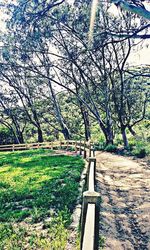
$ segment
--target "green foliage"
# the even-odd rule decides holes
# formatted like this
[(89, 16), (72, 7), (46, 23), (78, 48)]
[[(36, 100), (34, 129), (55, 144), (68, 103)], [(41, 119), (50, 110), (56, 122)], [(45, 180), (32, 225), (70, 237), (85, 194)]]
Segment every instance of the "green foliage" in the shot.
[(144, 158), (146, 156), (147, 152), (147, 148), (145, 143), (141, 141), (136, 141), (135, 143), (135, 147), (133, 144), (132, 148), (130, 145), (131, 149), (131, 154), (139, 158)]
[(20, 227), (15, 227), (11, 224), (7, 223), (0, 223), (0, 249), (2, 250), (6, 249), (9, 250), (19, 250), (23, 249), (25, 234), (26, 236), (26, 230), (24, 228)]
[(104, 143), (106, 142), (102, 142), (98, 143), (95, 143), (94, 146), (95, 150), (99, 151), (100, 150), (104, 150), (106, 144)]
[(131, 137), (129, 140), (129, 146), (127, 150), (128, 150), (127, 154), (130, 155), (135, 156), (139, 158), (144, 158), (146, 156), (150, 154), (150, 143), (149, 145), (148, 139), (142, 138), (141, 136), (136, 138), (135, 137)]
[(100, 250), (104, 249), (105, 245), (106, 238), (104, 236), (100, 236), (99, 240), (99, 244)]
[(61, 211), (58, 215), (54, 216), (47, 226), (47, 232), (45, 235), (40, 232), (34, 230), (31, 232), (28, 231), (28, 229), (22, 226), (18, 226), (17, 224), (7, 223), (0, 223), (0, 249), (3, 250), (5, 249), (10, 250), (19, 250), (26, 249), (26, 247), (30, 250), (42, 249), (46, 250), (51, 249), (56, 250), (61, 249), (59, 250), (64, 250), (67, 242), (68, 232), (68, 231), (65, 226), (65, 222), (62, 214)]
[(9, 144), (15, 143), (14, 142), (14, 137), (10, 130), (8, 128), (1, 126), (0, 127), (0, 144), (6, 144), (4, 145)]
[(133, 155), (134, 155), (139, 158), (144, 158), (146, 155), (146, 149), (144, 148), (137, 149), (139, 148), (136, 149), (132, 151)]
[(110, 144), (105, 147), (105, 151), (110, 152), (116, 152), (117, 150), (117, 146), (115, 145)]

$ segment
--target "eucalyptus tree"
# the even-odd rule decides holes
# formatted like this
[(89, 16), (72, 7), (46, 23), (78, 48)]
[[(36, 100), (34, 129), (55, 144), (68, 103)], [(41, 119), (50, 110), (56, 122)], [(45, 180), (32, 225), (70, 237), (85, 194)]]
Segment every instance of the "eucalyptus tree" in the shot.
[[(13, 31), (10, 24), (10, 28), (8, 37), (3, 40), (3, 47), (1, 50), (2, 59), (1, 66), (1, 71), (3, 76), (10, 86), (14, 88), (17, 92), (27, 114), (28, 118), (33, 125), (37, 128), (38, 136), (38, 141), (42, 142), (43, 138), (41, 126), (40, 122), (41, 122), (40, 112), (36, 104), (39, 98), (41, 99), (45, 98), (46, 100), (49, 99), (49, 103), (53, 110), (53, 114), (57, 121), (66, 140), (70, 138), (70, 133), (64, 121), (59, 103), (57, 99), (57, 95), (56, 90), (53, 86), (49, 76), (51, 73), (51, 62), (49, 56), (47, 41), (45, 39), (44, 43), (40, 37), (40, 31), (30, 32), (25, 33), (21, 30)], [(41, 76), (38, 73), (39, 69), (42, 71), (45, 76), (42, 80)]]
[[(113, 143), (113, 139), (114, 135), (113, 130), (113, 122), (112, 115), (114, 111), (112, 107), (112, 87), (110, 79), (110, 75), (115, 71), (117, 71), (117, 62), (112, 59), (114, 54), (113, 47), (114, 42), (118, 47), (126, 46), (126, 41), (124, 42), (120, 39), (117, 41), (112, 40), (108, 35), (106, 31), (110, 26), (117, 31), (126, 28), (130, 29), (131, 19), (115, 19), (115, 24), (113, 18), (109, 16), (107, 6), (102, 6), (96, 18), (101, 21), (96, 26), (97, 30), (101, 29), (101, 33), (95, 31), (94, 40), (90, 47), (87, 43), (89, 26), (90, 10), (89, 3), (82, 3), (77, 10), (76, 6), (70, 6), (66, 3), (59, 8), (55, 8), (50, 12), (50, 16), (47, 16), (32, 26), (28, 25), (28, 31), (20, 30), (17, 31), (21, 38), (21, 44), (19, 45), (25, 56), (28, 57), (28, 65), (25, 66), (30, 70), (44, 79), (47, 83), (51, 92), (51, 97), (53, 100), (56, 115), (62, 127), (63, 132), (67, 129), (64, 125), (64, 120), (62, 119), (61, 110), (56, 99), (55, 91), (52, 85), (56, 84), (68, 90), (76, 96), (82, 105), (88, 109), (98, 122), (100, 127), (104, 134), (106, 139), (106, 143)], [(121, 54), (119, 54), (119, 60), (122, 60)], [(54, 53), (51, 49), (55, 47)], [(37, 49), (31, 49), (33, 46)], [(130, 54), (128, 50), (126, 54)], [(65, 138), (69, 138), (68, 134)]]
[(35, 85), (35, 83), (39, 82), (39, 78), (38, 80), (33, 77), (35, 76), (31, 76), (30, 72), (24, 69), (18, 68), (17, 64), (15, 61), (17, 58), (12, 55), (13, 52), (11, 50), (9, 46), (9, 50), (6, 50), (5, 46), (4, 46), (2, 51), (1, 51), (3, 56), (3, 60), (1, 63), (1, 69), (0, 67), (1, 76), (0, 78), (3, 83), (8, 86), (8, 89), (13, 89), (17, 98), (19, 101), (21, 109), (24, 110), (25, 117), (28, 122), (32, 123), (32, 125), (36, 127), (38, 135), (38, 140), (39, 142), (43, 142), (43, 135), (41, 126), (40, 121), (39, 108), (37, 104), (38, 100), (38, 96), (40, 95), (40, 88)]
[(3, 88), (1, 85), (0, 100), (0, 123), (9, 129), (12, 134), (13, 134), (15, 139), (15, 143), (24, 143), (24, 131), (26, 127), (27, 123), (27, 121), (23, 107), (20, 106), (18, 102), (18, 97), (17, 99), (16, 92), (15, 94), (12, 88), (11, 90), (7, 88), (7, 90), (3, 91), (2, 92)]
[[(124, 15), (121, 17), (113, 17), (108, 13), (109, 5), (100, 6), (96, 16), (97, 21), (94, 28), (93, 43), (89, 44), (88, 39), (90, 16), (90, 1), (82, 2), (82, 0), (77, 9), (76, 5), (71, 6), (67, 3), (63, 3), (59, 6), (48, 10), (41, 16), (35, 16), (31, 14), (35, 6), (28, 2), (26, 12), (20, 11), (19, 7), (15, 8), (13, 16), (8, 27), (13, 27), (14, 32), (15, 46), (17, 57), (15, 64), (19, 69), (26, 70), (32, 75), (44, 81), (47, 97), (49, 93), (50, 103), (52, 100), (54, 112), (61, 129), (66, 139), (70, 137), (69, 130), (64, 119), (57, 95), (56, 86), (62, 87), (67, 90), (75, 96), (80, 104), (81, 110), (88, 110), (88, 112), (98, 123), (106, 138), (106, 143), (113, 143), (114, 133), (114, 125), (118, 123), (121, 128), (122, 121), (121, 110), (123, 114), (125, 107), (124, 103), (125, 97), (124, 87), (127, 80), (123, 79), (125, 67), (127, 64), (127, 60), (134, 42), (130, 42), (131, 36), (129, 31), (137, 28), (137, 24), (133, 18), (129, 15)], [(112, 32), (119, 33), (125, 30), (128, 35), (127, 37), (118, 36), (117, 39), (113, 39)], [(119, 110), (116, 109), (114, 94), (114, 89), (119, 89), (118, 102)], [(37, 5), (36, 12), (41, 11), (42, 5)], [(41, 98), (45, 94), (42, 90)], [(120, 86), (124, 90), (120, 92)], [(87, 118), (86, 114), (83, 118)], [(32, 15), (27, 15), (29, 13)]]

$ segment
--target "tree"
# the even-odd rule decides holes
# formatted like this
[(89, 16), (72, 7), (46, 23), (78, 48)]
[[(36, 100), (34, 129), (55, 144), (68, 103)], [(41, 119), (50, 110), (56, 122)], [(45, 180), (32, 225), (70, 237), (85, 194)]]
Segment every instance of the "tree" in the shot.
[[(8, 90), (6, 91), (5, 89), (5, 95), (2, 91), (0, 94), (0, 123), (6, 127), (10, 130), (10, 134), (13, 134), (15, 139), (15, 142), (18, 143), (24, 143), (24, 140), (23, 133), (25, 129), (26, 125), (27, 122), (26, 122), (24, 110), (18, 105), (18, 99), (15, 93), (11, 90), (6, 89)], [(2, 85), (1, 88), (2, 90)]]
[[(22, 9), (20, 4), (14, 8), (12, 18), (8, 23), (11, 33), (9, 34), (2, 51), (3, 61), (1, 65), (3, 77), (15, 90), (21, 101), (27, 116), (31, 123), (37, 128), (41, 127), (43, 120), (55, 129), (53, 122), (55, 119), (56, 130), (61, 131), (66, 139), (70, 138), (70, 131), (75, 131), (74, 128), (63, 109), (64, 103), (61, 101), (59, 91), (66, 91), (73, 96), (72, 100), (76, 105), (80, 117), (82, 117), (85, 128), (85, 136), (87, 140), (90, 136), (90, 122), (89, 117), (95, 120), (99, 125), (105, 136), (106, 144), (112, 143), (115, 135), (115, 128), (119, 126), (123, 137), (124, 143), (127, 147), (126, 129), (134, 127), (134, 122), (138, 120), (143, 110), (137, 112), (137, 106), (133, 104), (134, 95), (127, 95), (128, 89), (133, 90), (138, 101), (141, 96), (137, 94), (137, 90), (129, 77), (127, 60), (133, 47), (136, 43), (130, 32), (139, 30), (139, 26), (133, 16), (124, 14), (120, 17), (113, 17), (109, 14), (107, 5), (101, 5), (96, 15), (96, 20), (94, 28), (93, 43), (87, 44), (89, 30), (90, 14), (90, 1), (80, 1), (77, 9), (76, 5), (71, 6), (65, 2), (55, 8), (51, 8), (44, 11), (45, 6), (37, 4), (35, 13), (42, 13), (42, 15), (28, 15), (34, 8), (29, 1), (26, 8)], [(119, 36), (115, 40), (114, 33), (120, 33), (126, 31), (125, 37)], [(45, 113), (38, 104), (45, 103)], [(134, 117), (132, 116), (130, 110), (135, 107)], [(141, 22), (140, 30), (143, 27)]]
[(117, 7), (119, 7), (124, 10), (138, 15), (145, 18), (146, 19), (150, 20), (150, 11), (148, 11), (145, 7), (144, 2), (146, 2), (146, 0), (134, 0), (130, 1), (126, 0), (111, 0), (112, 3), (116, 4)]

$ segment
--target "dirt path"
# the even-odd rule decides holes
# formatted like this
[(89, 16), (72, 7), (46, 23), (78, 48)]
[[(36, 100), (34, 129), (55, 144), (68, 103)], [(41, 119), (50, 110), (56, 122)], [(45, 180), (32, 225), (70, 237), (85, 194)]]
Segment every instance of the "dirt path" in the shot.
[(106, 238), (104, 250), (150, 250), (150, 166), (143, 162), (139, 163), (131, 159), (103, 152), (101, 154), (100, 152), (96, 154), (97, 160), (97, 191), (101, 193), (103, 201), (101, 205), (100, 218), (100, 235)]

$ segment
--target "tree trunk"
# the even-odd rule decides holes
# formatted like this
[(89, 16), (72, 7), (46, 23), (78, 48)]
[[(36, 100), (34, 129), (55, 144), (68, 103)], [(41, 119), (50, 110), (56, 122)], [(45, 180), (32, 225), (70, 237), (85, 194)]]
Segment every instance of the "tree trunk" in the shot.
[(65, 127), (62, 129), (62, 132), (64, 136), (65, 140), (69, 140), (71, 138), (70, 135), (69, 128), (68, 130), (67, 126), (63, 126)]
[(38, 136), (38, 142), (43, 142), (43, 135), (42, 131), (40, 127), (39, 126), (37, 130)]
[(23, 144), (24, 142), (23, 133), (20, 131), (18, 135), (18, 139), (20, 144)]
[(106, 131), (105, 135), (104, 133), (106, 141), (106, 145), (113, 144), (113, 133), (112, 129), (106, 130)]
[(89, 141), (90, 137), (91, 139), (90, 125), (88, 113), (87, 109), (86, 111), (82, 104), (83, 103), (79, 102), (80, 104), (80, 108), (84, 124), (85, 130), (85, 137), (86, 141)]
[(114, 139), (112, 126), (108, 125), (110, 126), (105, 127), (103, 123), (100, 121), (99, 120), (99, 124), (100, 128), (104, 134), (106, 142), (106, 145), (113, 144), (113, 139)]
[(128, 126), (128, 128), (130, 132), (133, 136), (136, 136), (136, 132), (133, 130), (131, 126)]
[(55, 112), (56, 118), (59, 123), (62, 130), (62, 132), (64, 136), (65, 140), (71, 139), (70, 138), (70, 132), (65, 122), (61, 112), (60, 106), (56, 97), (56, 95), (51, 83), (51, 81), (47, 82), (49, 83), (49, 88), (51, 93), (51, 97), (53, 102)]
[(127, 148), (129, 146), (127, 137), (126, 132), (126, 128), (122, 128), (121, 130), (123, 142), (124, 144), (124, 148)]

